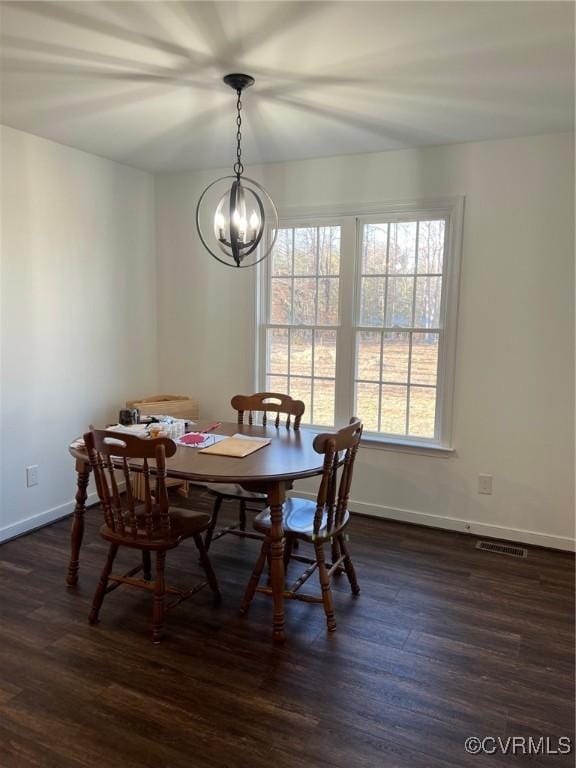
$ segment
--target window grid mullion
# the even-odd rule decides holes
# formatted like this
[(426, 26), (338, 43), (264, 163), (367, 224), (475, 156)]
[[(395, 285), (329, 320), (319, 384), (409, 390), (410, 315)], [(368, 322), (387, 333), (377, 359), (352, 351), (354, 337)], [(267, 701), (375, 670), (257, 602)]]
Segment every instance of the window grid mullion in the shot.
[(288, 348), (287, 365), (288, 389), (288, 393), (290, 393), (290, 384), (291, 362), (291, 357), (292, 335), (292, 329), (288, 328)]
[[(314, 274), (294, 274), (293, 277), (296, 278), (306, 278), (310, 279), (310, 278), (314, 277)], [(331, 278), (339, 278), (340, 276), (336, 274), (329, 274), (327, 275), (322, 275), (322, 277)], [(433, 276), (442, 276), (440, 275), (430, 275)], [(371, 276), (373, 275), (369, 275), (367, 276)], [(281, 276), (279, 277), (283, 277), (285, 276)]]
[[(385, 277), (388, 275), (385, 273), (364, 273), (360, 276), (370, 278)], [(443, 277), (442, 273), (423, 273), (418, 275), (418, 277)], [(413, 272), (411, 273), (393, 273), (392, 277), (412, 277), (416, 274)]]
[[(318, 330), (326, 330), (337, 331), (340, 326), (336, 325), (310, 324), (294, 324), (284, 323), (280, 324), (276, 323), (274, 324), (268, 323), (263, 326), (269, 329), (282, 329), (305, 330), (315, 329)], [(423, 330), (427, 332), (438, 332), (434, 329), (414, 329), (417, 330)], [(365, 330), (377, 330), (379, 328), (366, 328)]]
[(408, 369), (407, 372), (406, 395), (406, 403), (405, 434), (408, 435), (409, 433), (410, 404), (410, 397), (411, 385), (410, 387), (411, 377), (412, 354), (413, 336), (411, 331), (409, 335)]
[(288, 329), (288, 346), (287, 369), (287, 376), (288, 394), (290, 394), (291, 388), (291, 380), (290, 376), (291, 370), (292, 325), (294, 320), (294, 268), (295, 236), (295, 229), (292, 227), (291, 234), (291, 301), (290, 326)]
[(316, 228), (316, 251), (315, 260), (316, 262), (315, 279), (315, 327), (319, 322), (319, 307), (318, 303), (319, 291), (319, 228)]
[[(408, 367), (407, 376), (406, 409), (406, 435), (410, 435), (410, 417), (411, 395), (411, 376), (412, 364), (413, 342), (413, 331), (409, 332), (409, 344)], [(413, 329), (415, 325), (416, 299), (416, 287), (417, 285), (416, 278), (418, 267), (419, 230), (419, 222), (416, 222), (415, 261), (414, 281), (413, 285), (411, 325)]]
[[(356, 329), (360, 331), (369, 331), (376, 332), (380, 330), (389, 333), (407, 333), (411, 332), (418, 333), (441, 333), (443, 329), (440, 327), (430, 327), (430, 328), (422, 326), (415, 327), (411, 326), (395, 326), (383, 327), (375, 325), (373, 326), (357, 326)], [(273, 327), (280, 327), (282, 326), (274, 325)]]
[[(383, 380), (381, 383), (388, 386), (405, 387), (407, 386), (407, 382), (405, 381)], [(374, 380), (366, 379), (356, 379), (356, 383), (377, 384), (380, 382)], [(436, 385), (432, 384), (425, 384), (415, 384), (412, 386), (431, 389), (436, 389)], [(276, 375), (275, 373), (270, 375)]]
[(264, 271), (266, 288), (265, 295), (261, 301), (261, 310), (266, 322), (260, 336), (260, 343), (264, 342), (264, 359), (262, 362), (262, 354), (259, 355), (259, 364), (257, 372), (258, 387), (262, 386), (266, 391), (268, 388), (268, 380), (269, 356), (268, 352), (269, 338), (268, 325), (271, 319), (272, 276), (271, 262), (267, 260), (261, 267)]
[(292, 325), (294, 320), (294, 260), (295, 238), (295, 229), (292, 229), (291, 259), (291, 297), (290, 320), (290, 325)]
[(381, 328), (380, 358), (379, 364), (380, 374), (378, 408), (378, 429), (380, 432), (382, 425), (381, 421), (382, 417), (382, 402), (384, 394), (382, 381), (383, 379), (383, 357), (384, 339), (386, 323), (388, 300), (388, 279), (389, 269), (390, 247), (390, 223), (388, 223), (387, 228), (386, 259), (386, 273), (384, 287), (383, 327)]
[[(311, 358), (311, 392), (310, 397), (311, 423), (314, 423), (315, 412), (314, 395), (315, 354), (315, 347), (316, 325), (312, 330), (311, 336), (312, 340)], [(318, 324), (319, 317), (318, 312), (319, 277), (318, 277), (320, 266), (319, 240), (320, 234), (320, 230), (318, 226), (316, 229), (316, 264), (315, 299), (315, 312), (316, 324)]]
[(351, 320), (353, 337), (353, 357), (352, 362), (354, 375), (350, 394), (352, 398), (351, 409), (353, 414), (357, 414), (357, 403), (358, 397), (356, 375), (358, 368), (358, 327), (361, 318), (362, 300), (363, 276), (363, 254), (365, 225), (360, 223), (357, 217), (355, 220), (355, 240), (354, 263), (360, 267), (356, 269), (356, 273), (352, 287), (353, 303)]
[(380, 373), (379, 378), (379, 386), (378, 409), (378, 430), (380, 431), (381, 426), (382, 406), (383, 388), (382, 390), (383, 368), (383, 354), (384, 336), (384, 332), (380, 330), (380, 352), (379, 369)]

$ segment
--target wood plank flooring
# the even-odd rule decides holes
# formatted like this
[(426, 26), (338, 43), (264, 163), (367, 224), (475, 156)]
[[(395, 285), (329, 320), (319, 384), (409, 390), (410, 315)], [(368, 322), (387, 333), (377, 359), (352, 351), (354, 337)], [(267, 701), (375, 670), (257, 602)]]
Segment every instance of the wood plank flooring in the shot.
[[(170, 613), (165, 641), (157, 648), (149, 640), (150, 595), (131, 589), (119, 588), (105, 600), (99, 627), (88, 626), (89, 603), (107, 550), (97, 534), (101, 512), (89, 509), (78, 588), (65, 588), (70, 521), (65, 520), (0, 546), (0, 767), (5, 768), (256, 768), (457, 768), (517, 765), (573, 766), (574, 756), (467, 755), (463, 743), (468, 736), (574, 736), (574, 679), (573, 556), (530, 547), (527, 560), (476, 551), (474, 537), (356, 516), (350, 527), (350, 545), (363, 592), (356, 600), (350, 595), (345, 578), (335, 582), (337, 633), (327, 636), (322, 607), (292, 602), (287, 604), (288, 643), (279, 649), (270, 642), (271, 602), (258, 595), (247, 617), (237, 615), (240, 599), (256, 555), (258, 543), (229, 536), (215, 542), (211, 554), (225, 600), (215, 609), (206, 590)], [(193, 543), (168, 554), (168, 573), (174, 583), (191, 584), (200, 574)], [(124, 564), (133, 564), (136, 553), (122, 554)]]

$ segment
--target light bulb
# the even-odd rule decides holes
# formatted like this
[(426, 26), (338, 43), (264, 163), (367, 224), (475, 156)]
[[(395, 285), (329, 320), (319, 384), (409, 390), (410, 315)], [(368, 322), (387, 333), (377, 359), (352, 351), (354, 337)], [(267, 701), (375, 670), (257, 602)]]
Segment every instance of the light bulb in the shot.
[(257, 230), (260, 224), (260, 220), (259, 217), (255, 211), (253, 211), (250, 217), (250, 227), (255, 231)]
[(214, 229), (215, 235), (220, 242), (225, 242), (225, 236), (226, 220), (222, 212), (220, 206), (216, 212), (214, 218)]
[(238, 228), (240, 226), (241, 218), (238, 209), (234, 209), (233, 213), (232, 214), (232, 221), (234, 225)]

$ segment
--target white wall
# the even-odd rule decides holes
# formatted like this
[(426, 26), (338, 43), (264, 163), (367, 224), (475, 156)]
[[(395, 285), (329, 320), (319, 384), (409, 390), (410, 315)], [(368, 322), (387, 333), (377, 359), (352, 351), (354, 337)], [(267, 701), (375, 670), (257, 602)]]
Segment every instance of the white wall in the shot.
[[(150, 175), (12, 129), (2, 128), (2, 214), (0, 402), (0, 540), (69, 512), (74, 488), (68, 441), (93, 421), (112, 419), (125, 398), (169, 389), (199, 396), (204, 417), (229, 416), (229, 395), (254, 388), (254, 321), (255, 271), (226, 269), (204, 253), (194, 232), (194, 211), (198, 195), (214, 173), (182, 173), (156, 177), (156, 255), (154, 245), (154, 180)], [(455, 455), (447, 458), (365, 448), (361, 451), (353, 489), (354, 507), (360, 511), (509, 538), (567, 548), (574, 536), (573, 283), (573, 135), (555, 135), (288, 163), (248, 169), (270, 190), (280, 208), (466, 195), (454, 420)], [(494, 474), (494, 495), (482, 496), (476, 493), (478, 472)], [(24, 467), (39, 464), (40, 485), (27, 490)]]
[[(573, 189), (573, 135), (563, 134), (296, 162), (249, 169), (249, 175), (264, 183), (280, 207), (382, 201), (466, 195), (454, 417), (454, 456), (434, 457), (373, 449), (361, 450), (353, 488), (354, 508), (370, 513), (569, 549), (574, 536), (574, 446)], [(254, 270), (234, 271), (218, 264), (202, 250), (194, 230), (194, 209), (201, 190), (216, 173), (165, 174), (156, 178), (156, 221), (159, 274), (159, 352), (161, 389), (192, 393), (200, 399), (203, 416), (223, 418), (230, 414), (229, 399), (233, 393), (254, 390)], [(494, 495), (477, 495), (478, 473), (494, 474)]]
[[(0, 449), (0, 540), (70, 512), (74, 488), (73, 462), (67, 451), (68, 443), (91, 423), (113, 418), (127, 397), (145, 395), (157, 390), (157, 358), (156, 273), (154, 231), (154, 178), (150, 175), (10, 128), (1, 128), (2, 156), (1, 352)], [(39, 464), (39, 486), (26, 488), (25, 466)]]

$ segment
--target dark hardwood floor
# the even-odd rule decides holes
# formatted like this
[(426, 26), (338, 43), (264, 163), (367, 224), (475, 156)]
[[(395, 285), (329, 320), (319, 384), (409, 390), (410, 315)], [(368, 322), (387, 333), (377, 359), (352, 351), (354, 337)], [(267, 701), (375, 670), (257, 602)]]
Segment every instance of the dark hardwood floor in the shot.
[[(351, 597), (344, 577), (335, 583), (337, 632), (327, 637), (322, 607), (292, 602), (287, 605), (288, 640), (284, 648), (271, 645), (271, 602), (258, 595), (247, 617), (239, 617), (237, 608), (257, 552), (257, 542), (228, 536), (216, 542), (210, 552), (225, 601), (214, 609), (207, 589), (170, 613), (164, 642), (155, 648), (149, 640), (150, 595), (121, 587), (105, 599), (99, 627), (88, 626), (89, 605), (107, 549), (97, 534), (101, 513), (89, 509), (79, 586), (71, 591), (65, 587), (70, 521), (65, 520), (0, 546), (0, 765), (4, 768), (204, 768), (455, 768), (518, 765), (573, 766), (574, 756), (467, 755), (463, 744), (468, 736), (570, 736), (573, 740), (574, 640), (573, 597), (574, 558), (569, 554), (531, 548), (525, 560), (476, 551), (474, 537), (355, 516), (350, 527), (350, 544), (362, 590), (360, 598)], [(193, 542), (168, 553), (168, 574), (176, 583), (191, 584), (200, 573)], [(137, 554), (121, 554), (128, 567)]]

